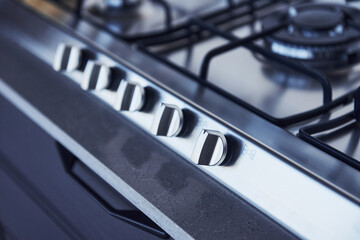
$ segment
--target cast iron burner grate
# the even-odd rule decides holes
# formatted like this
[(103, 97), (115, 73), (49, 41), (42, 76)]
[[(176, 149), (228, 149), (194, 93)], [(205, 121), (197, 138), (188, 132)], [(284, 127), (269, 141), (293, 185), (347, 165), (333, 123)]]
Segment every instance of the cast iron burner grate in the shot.
[[(298, 136), (302, 139), (310, 143), (328, 153), (345, 162), (355, 168), (360, 170), (360, 162), (344, 152), (339, 150), (314, 135), (331, 130), (335, 130), (339, 128), (346, 128), (350, 127), (351, 129), (355, 128), (359, 126), (360, 120), (360, 89), (359, 87), (353, 95), (354, 103), (354, 107), (353, 111), (351, 111), (341, 116), (327, 121), (323, 121), (319, 123), (307, 126), (300, 129)], [(355, 142), (358, 143), (358, 138)]]
[[(332, 100), (332, 89), (330, 81), (322, 72), (306, 63), (297, 61), (280, 55), (273, 52), (267, 48), (255, 43), (255, 41), (268, 37), (288, 27), (291, 22), (290, 19), (280, 22), (247, 37), (241, 39), (230, 32), (230, 28), (225, 30), (218, 27), (225, 22), (218, 22), (214, 21), (210, 18), (203, 18), (199, 17), (189, 20), (186, 26), (182, 30), (170, 31), (154, 37), (147, 38), (137, 42), (141, 50), (168, 65), (189, 76), (193, 79), (227, 97), (233, 101), (247, 108), (273, 123), (279, 126), (284, 127), (307, 120), (328, 112), (337, 107), (351, 102), (354, 91), (348, 93), (336, 99)], [(274, 117), (239, 98), (222, 89), (208, 81), (207, 78), (211, 61), (216, 57), (237, 48), (242, 47), (248, 49), (253, 53), (264, 57), (268, 62), (272, 62), (290, 69), (307, 76), (319, 82), (322, 88), (323, 100), (323, 105), (305, 112), (281, 118)], [(201, 67), (200, 73), (196, 74), (183, 67), (178, 66), (161, 55), (151, 50), (151, 47), (163, 44), (171, 44), (187, 38), (186, 44), (180, 47), (185, 47), (189, 46), (195, 42), (201, 40), (206, 36), (219, 36), (229, 41), (228, 43), (209, 51), (204, 58)], [(247, 6), (247, 10), (235, 16), (239, 18), (247, 15), (253, 16), (250, 22), (254, 23), (257, 19), (255, 13), (260, 8), (274, 4), (281, 1), (272, 1), (268, 2), (259, 0), (257, 1), (247, 1), (239, 3), (234, 3), (228, 7), (227, 11), (231, 12), (239, 8)], [(232, 17), (225, 21), (233, 20), (234, 14), (227, 14)]]

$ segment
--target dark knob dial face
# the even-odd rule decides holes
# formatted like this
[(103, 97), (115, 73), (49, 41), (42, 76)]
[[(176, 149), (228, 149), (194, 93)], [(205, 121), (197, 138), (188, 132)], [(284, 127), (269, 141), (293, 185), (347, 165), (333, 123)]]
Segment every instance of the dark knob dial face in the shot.
[(191, 159), (193, 162), (199, 165), (216, 166), (222, 164), (226, 157), (227, 152), (228, 148), (226, 137), (221, 132), (210, 130), (203, 129), (198, 139), (192, 154)]

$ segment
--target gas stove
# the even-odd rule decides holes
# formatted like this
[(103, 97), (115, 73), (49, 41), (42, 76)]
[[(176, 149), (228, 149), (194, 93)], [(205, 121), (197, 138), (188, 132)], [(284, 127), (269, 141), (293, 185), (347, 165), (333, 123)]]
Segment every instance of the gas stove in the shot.
[[(1, 9), (16, 9), (17, 14), (25, 14), (28, 21), (14, 20), (16, 16), (3, 12), (3, 38), (13, 41), (46, 63), (57, 74), (64, 76), (71, 86), (85, 92), (108, 112), (124, 118), (156, 142), (180, 156), (182, 161), (210, 177), (233, 194), (245, 200), (296, 237), (310, 239), (358, 239), (360, 235), (360, 150), (359, 146), (360, 92), (360, 4), (355, 1), (310, 1), (304, 0), (282, 1), (258, 0), (254, 1), (220, 0), (185, 1), (165, 0), (123, 0), (85, 1), (27, 0), (15, 2), (0, 0)], [(100, 158), (88, 156), (89, 150), (78, 141), (67, 141), (65, 136), (71, 136), (73, 128), (68, 128), (65, 135), (57, 128), (46, 121), (21, 98), (21, 87), (12, 86), (0, 72), (0, 93), (12, 102), (84, 163), (173, 237), (182, 239), (200, 236), (178, 221), (177, 216), (168, 216), (160, 207), (137, 200), (140, 196), (119, 183), (120, 179)], [(105, 143), (103, 151), (112, 151), (116, 146)], [(139, 141), (136, 152), (146, 152)], [(88, 131), (99, 128), (95, 123)], [(182, 177), (180, 173), (175, 180), (180, 182)], [(216, 222), (221, 230), (223, 223)], [(102, 146), (95, 138), (95, 145)], [(217, 229), (207, 230), (210, 234)], [(46, 116), (46, 108), (41, 113)]]

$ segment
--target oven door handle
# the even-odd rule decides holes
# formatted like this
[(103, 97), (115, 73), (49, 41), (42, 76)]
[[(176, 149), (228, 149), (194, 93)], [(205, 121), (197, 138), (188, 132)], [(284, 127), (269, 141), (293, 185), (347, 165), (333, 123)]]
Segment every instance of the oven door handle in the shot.
[(140, 211), (136, 210), (117, 210), (95, 191), (84, 181), (79, 177), (72, 171), (74, 166), (79, 159), (76, 157), (60, 143), (56, 142), (56, 145), (60, 155), (64, 169), (65, 171), (78, 186), (87, 193), (87, 195), (105, 211), (105, 212), (114, 217), (122, 220), (129, 223), (138, 228), (146, 231), (152, 234), (164, 239), (169, 238), (169, 235), (153, 222), (153, 221)]

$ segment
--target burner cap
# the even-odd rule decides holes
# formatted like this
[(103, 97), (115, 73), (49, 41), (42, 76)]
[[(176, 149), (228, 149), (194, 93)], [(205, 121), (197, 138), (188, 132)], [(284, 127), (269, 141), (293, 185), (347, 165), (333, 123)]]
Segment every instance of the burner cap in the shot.
[(266, 44), (274, 53), (305, 62), (318, 68), (338, 68), (354, 64), (360, 60), (360, 32), (349, 25), (347, 21), (351, 20), (360, 24), (360, 11), (356, 9), (343, 5), (331, 4), (301, 4), (303, 5), (293, 6), (286, 10), (271, 15), (264, 19), (262, 23), (264, 30), (268, 29), (285, 21), (289, 22), (288, 26), (265, 38)]
[(140, 4), (140, 0), (105, 0), (105, 4), (107, 9), (127, 9), (136, 6)]
[(138, 18), (137, 13), (142, 4), (143, 0), (104, 0), (99, 2), (97, 1), (92, 2), (90, 1), (86, 1), (85, 3), (89, 12), (93, 15), (94, 15), (103, 19), (112, 19), (123, 18), (128, 19), (129, 23), (132, 19), (130, 18)]
[(301, 29), (315, 31), (330, 30), (343, 23), (344, 17), (343, 13), (337, 8), (333, 8), (324, 6), (306, 6), (298, 9), (293, 8), (289, 10), (289, 14), (292, 19), (293, 24)]

